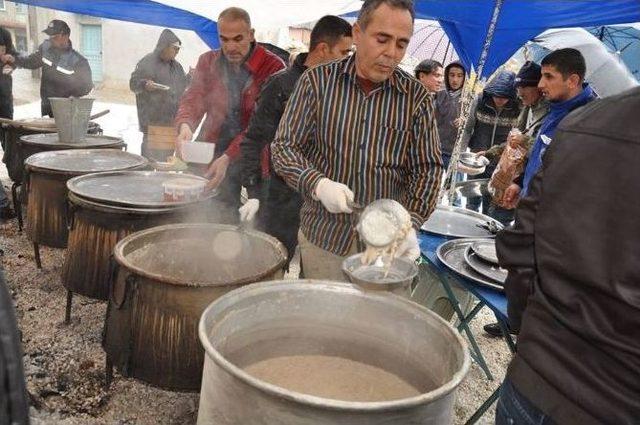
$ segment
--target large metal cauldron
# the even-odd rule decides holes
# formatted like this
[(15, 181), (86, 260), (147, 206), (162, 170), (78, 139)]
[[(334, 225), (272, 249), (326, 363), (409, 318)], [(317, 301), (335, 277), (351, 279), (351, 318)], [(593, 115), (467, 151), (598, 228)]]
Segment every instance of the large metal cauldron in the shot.
[[(469, 370), (470, 357), (462, 338), (450, 325), (433, 313), (418, 305), (395, 295), (378, 291), (363, 291), (352, 285), (334, 282), (282, 281), (273, 283), (261, 283), (236, 290), (220, 298), (206, 309), (199, 323), (199, 335), (206, 352), (199, 409), (198, 424), (289, 425), (361, 425), (402, 424), (440, 425), (452, 423), (455, 390)], [(284, 356), (330, 356), (374, 366), (392, 374), (414, 387), (418, 396), (382, 401), (345, 401), (314, 396), (292, 391), (257, 379), (243, 370), (249, 365)], [(301, 378), (306, 379), (313, 375), (323, 375), (324, 371), (307, 369)]]
[(72, 178), (67, 183), (69, 203), (70, 201), (68, 247), (62, 269), (62, 281), (68, 292), (65, 321), (69, 323), (72, 293), (78, 293), (93, 298), (107, 300), (108, 294), (110, 259), (114, 247), (119, 240), (136, 231), (164, 224), (183, 222), (205, 222), (208, 215), (213, 194), (203, 194), (199, 199), (179, 201), (165, 201), (163, 184), (174, 179), (194, 179), (200, 181), (207, 181), (199, 177), (185, 174), (145, 171), (120, 171), (89, 174)]
[(216, 224), (177, 224), (152, 228), (130, 235), (117, 244), (114, 254), (118, 267), (117, 275), (112, 285), (106, 319), (103, 346), (109, 359), (125, 376), (132, 376), (154, 385), (175, 390), (198, 390), (201, 382), (204, 352), (198, 340), (197, 324), (203, 311), (211, 302), (231, 290), (253, 282), (280, 278), (287, 257), (285, 247), (276, 239), (266, 234), (251, 230), (240, 230), (235, 226)]
[(7, 166), (10, 179), (17, 184), (21, 184), (23, 180), (24, 164), (25, 159), (33, 154), (44, 151), (70, 149), (105, 148), (116, 148), (120, 149), (125, 146), (123, 140), (119, 138), (109, 137), (96, 138), (102, 131), (97, 123), (91, 123), (88, 133), (92, 135), (90, 142), (81, 142), (77, 144), (61, 143), (58, 140), (58, 135), (55, 128), (47, 128), (33, 127), (26, 125), (15, 126), (6, 124), (3, 124), (4, 134), (4, 145), (5, 153), (3, 159)]
[(138, 155), (111, 149), (81, 149), (43, 152), (30, 156), (25, 162), (28, 199), (27, 222), (27, 232), (33, 243), (52, 247), (63, 248), (67, 246), (68, 229), (67, 204), (67, 188), (66, 183), (70, 178), (89, 173), (143, 168), (149, 163), (146, 159)]

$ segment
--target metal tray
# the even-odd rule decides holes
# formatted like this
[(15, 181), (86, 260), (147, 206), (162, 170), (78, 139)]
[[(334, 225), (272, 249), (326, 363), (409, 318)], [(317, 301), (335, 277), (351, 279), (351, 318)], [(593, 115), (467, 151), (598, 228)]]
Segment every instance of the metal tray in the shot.
[(465, 259), (465, 250), (478, 240), (477, 238), (467, 238), (465, 239), (456, 239), (448, 241), (440, 245), (437, 249), (436, 254), (439, 260), (448, 268), (458, 274), (476, 283), (499, 291), (503, 291), (503, 286), (493, 281), (478, 273), (469, 266)]
[(143, 167), (148, 164), (148, 160), (139, 155), (113, 149), (74, 149), (72, 150), (46, 151), (30, 156), (25, 162), (25, 166), (32, 170), (38, 170), (63, 173), (90, 173), (131, 169)]
[(190, 210), (188, 209), (194, 205), (175, 205), (170, 207), (156, 208), (145, 208), (127, 207), (100, 203), (69, 193), (68, 198), (71, 204), (78, 208), (87, 208), (92, 210), (106, 213), (123, 214), (152, 215), (168, 214), (173, 213), (178, 213), (184, 210)]
[(479, 258), (483, 260), (493, 264), (498, 265), (499, 263), (497, 256), (495, 242), (494, 240), (485, 240), (481, 241), (478, 241), (472, 245), (472, 249)]
[(467, 247), (464, 254), (465, 260), (470, 267), (482, 275), (503, 285), (506, 280), (508, 274), (507, 270), (501, 268), (497, 265), (484, 261), (478, 257), (478, 255), (473, 250), (472, 245)]
[(67, 183), (68, 190), (81, 198), (110, 205), (144, 208), (159, 208), (192, 204), (208, 199), (216, 195), (215, 191), (205, 192), (198, 200), (178, 201), (168, 201), (164, 199), (164, 190), (163, 183), (175, 179), (191, 179), (206, 182), (204, 178), (190, 174), (156, 171), (119, 171), (115, 172), (95, 173), (72, 178)]
[(504, 227), (500, 222), (480, 213), (467, 209), (450, 206), (437, 206), (433, 213), (420, 229), (428, 232), (449, 237), (470, 238), (490, 238), (496, 235), (482, 226), (492, 223), (500, 230)]
[(462, 197), (469, 198), (479, 197), (485, 195), (490, 195), (487, 187), (488, 185), (489, 179), (473, 179), (465, 181), (456, 182), (454, 188), (457, 195)]
[(487, 165), (480, 159), (480, 157), (474, 153), (470, 152), (461, 153), (459, 158), (459, 162), (468, 167), (473, 168), (480, 169), (485, 167)]
[(35, 134), (22, 136), (20, 139), (20, 143), (28, 145), (32, 145), (48, 147), (54, 147), (59, 146), (65, 149), (73, 148), (78, 149), (86, 149), (96, 147), (104, 147), (111, 146), (115, 147), (120, 146), (125, 146), (123, 139), (115, 137), (99, 135), (87, 135), (85, 139), (73, 143), (67, 142), (60, 142), (58, 133), (44, 133), (42, 134)]

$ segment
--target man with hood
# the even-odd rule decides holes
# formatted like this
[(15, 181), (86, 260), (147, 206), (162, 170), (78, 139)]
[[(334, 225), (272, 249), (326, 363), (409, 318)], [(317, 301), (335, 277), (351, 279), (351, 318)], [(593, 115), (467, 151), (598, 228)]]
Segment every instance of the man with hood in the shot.
[[(219, 188), (217, 212), (221, 221), (236, 223), (239, 217), (241, 183), (239, 158), (240, 154), (240, 145), (254, 110), (257, 98), (264, 83), (273, 74), (285, 68), (284, 62), (277, 56), (256, 43), (249, 14), (241, 8), (231, 7), (222, 11), (218, 18), (218, 30), (221, 49), (204, 53), (199, 58), (192, 81), (182, 98), (174, 121), (178, 132), (176, 147), (179, 153), (183, 144), (191, 140), (196, 129), (205, 115), (202, 131), (204, 142), (216, 143), (214, 160), (210, 165), (206, 175), (210, 179), (209, 188)], [(261, 163), (264, 176), (269, 174), (269, 164), (268, 151), (263, 150)]]
[(139, 125), (140, 130), (143, 134), (142, 155), (150, 159), (163, 160), (168, 153), (149, 149), (148, 144), (148, 129), (149, 125), (166, 126), (172, 126), (178, 107), (180, 99), (188, 84), (188, 79), (181, 64), (175, 60), (181, 46), (181, 41), (170, 29), (163, 29), (154, 51), (148, 54), (139, 61), (130, 78), (130, 88), (136, 95)]
[(508, 142), (514, 146), (522, 146), (528, 149), (532, 147), (544, 119), (548, 113), (550, 105), (548, 100), (544, 98), (542, 92), (538, 86), (541, 76), (541, 66), (531, 61), (527, 61), (521, 68), (516, 76), (514, 84), (519, 98), (523, 107), (519, 117), (517, 126), (515, 127), (521, 134), (513, 133), (510, 134), (506, 143), (495, 145), (485, 152), (484, 156), (492, 160), (499, 160)]
[[(520, 107), (517, 100), (514, 84), (515, 76), (513, 72), (503, 70), (498, 73), (487, 85), (481, 94), (477, 96), (471, 107), (468, 121), (465, 127), (462, 142), (462, 151), (469, 147), (472, 152), (482, 154), (493, 146), (505, 143), (512, 128), (516, 126), (520, 112)], [(508, 224), (512, 219), (513, 215), (512, 211), (506, 210), (492, 203), (490, 195), (486, 194), (479, 198), (472, 198), (468, 200), (467, 207), (473, 210), (478, 210), (482, 201), (482, 212), (498, 220), (504, 224)], [(490, 178), (497, 164), (497, 160), (493, 160), (486, 168), (484, 172), (474, 178)]]
[(446, 92), (449, 98), (448, 107), (440, 111), (437, 111), (438, 127), (442, 154), (442, 158), (445, 169), (448, 168), (452, 152), (456, 141), (458, 130), (461, 111), (461, 97), (466, 77), (466, 70), (460, 62), (456, 61), (451, 63), (444, 68), (444, 80)]
[(66, 22), (59, 20), (52, 20), (43, 32), (49, 36), (39, 47), (36, 52), (26, 57), (15, 56), (10, 54), (3, 55), (0, 60), (5, 63), (15, 63), (16, 66), (28, 69), (42, 68), (42, 73), (40, 90), (41, 100), (41, 115), (54, 117), (49, 100), (50, 97), (80, 97), (89, 93), (93, 87), (91, 70), (87, 59), (74, 49), (70, 40), (70, 29)]
[(584, 82), (586, 71), (586, 62), (580, 51), (572, 48), (567, 48), (553, 51), (542, 60), (541, 78), (538, 87), (542, 92), (544, 96), (550, 103), (550, 110), (543, 121), (526, 165), (522, 186), (515, 184), (510, 186), (505, 193), (505, 198), (509, 197), (514, 206), (520, 198), (526, 196), (530, 182), (541, 167), (543, 155), (554, 137), (555, 129), (562, 120), (566, 116), (572, 111), (587, 104), (595, 99), (596, 95), (588, 84)]

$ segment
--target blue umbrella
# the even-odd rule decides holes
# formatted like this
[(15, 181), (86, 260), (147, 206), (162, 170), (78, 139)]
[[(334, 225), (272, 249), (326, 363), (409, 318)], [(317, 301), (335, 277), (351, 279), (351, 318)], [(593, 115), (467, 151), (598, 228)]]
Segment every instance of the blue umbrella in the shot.
[(614, 53), (619, 56), (637, 80), (640, 81), (640, 23), (628, 24), (590, 27), (585, 28), (600, 40)]

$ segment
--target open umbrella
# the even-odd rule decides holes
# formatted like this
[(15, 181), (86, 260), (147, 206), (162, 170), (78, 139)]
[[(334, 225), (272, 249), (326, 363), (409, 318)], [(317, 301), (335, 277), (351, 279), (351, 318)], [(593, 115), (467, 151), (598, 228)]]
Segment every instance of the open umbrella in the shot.
[(640, 22), (634, 24), (612, 25), (592, 27), (585, 28), (603, 43), (624, 62), (636, 79), (640, 82)]
[(414, 27), (414, 33), (407, 50), (407, 55), (416, 59), (419, 61), (427, 59), (433, 59), (438, 61), (445, 65), (453, 61), (458, 60), (458, 56), (453, 47), (447, 35), (441, 26), (437, 21), (429, 20), (416, 20)]

